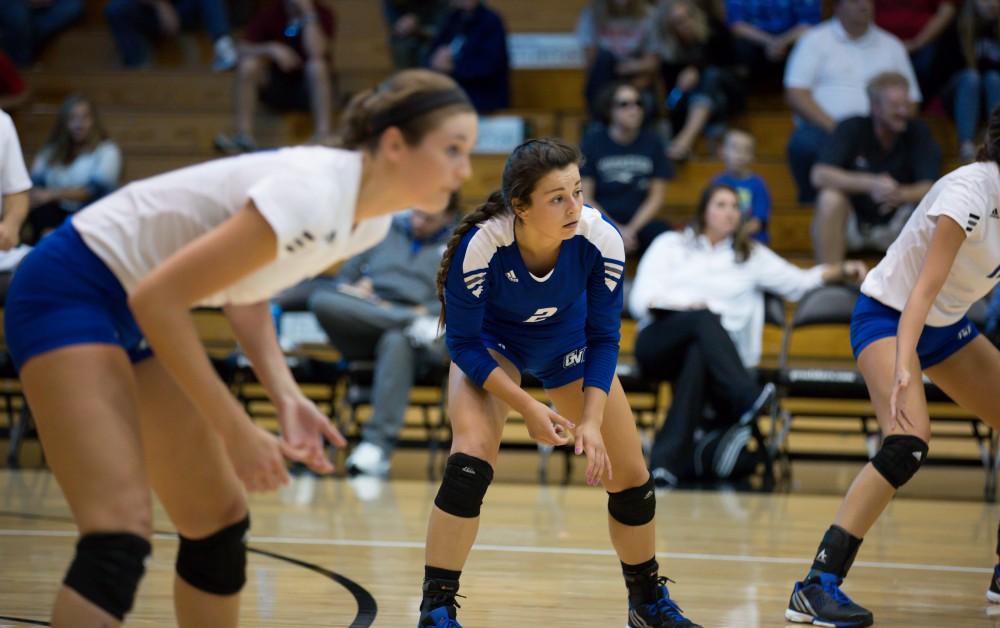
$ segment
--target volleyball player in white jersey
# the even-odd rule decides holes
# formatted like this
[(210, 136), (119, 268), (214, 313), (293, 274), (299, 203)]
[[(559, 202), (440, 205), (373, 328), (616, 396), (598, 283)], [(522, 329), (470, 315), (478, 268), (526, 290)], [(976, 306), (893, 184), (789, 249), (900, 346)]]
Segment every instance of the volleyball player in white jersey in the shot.
[[(241, 481), (249, 490), (272, 490), (288, 480), (283, 458), (304, 462), (321, 473), (333, 470), (323, 451), (323, 437), (343, 446), (342, 436), (297, 388), (278, 345), (267, 302), (272, 294), (378, 243), (388, 230), (392, 213), (410, 207), (440, 211), (470, 172), (469, 154), (476, 138), (477, 120), (466, 96), (451, 79), (421, 69), (402, 72), (354, 98), (342, 117), (341, 148), (298, 147), (220, 160), (136, 182), (92, 205), (46, 239), (25, 259), (14, 279), (6, 301), (6, 335), (50, 465), (70, 505), (81, 536), (53, 610), (52, 626), (117, 626), (130, 609), (151, 548), (151, 488), (157, 492), (180, 535), (174, 590), (176, 617), (181, 626), (235, 626), (238, 622), (239, 592), (245, 581), (247, 505)], [(256, 427), (211, 368), (188, 311), (195, 305), (223, 306), (236, 335), (279, 413), (281, 440)]]
[[(930, 189), (883, 260), (867, 275), (851, 323), (852, 347), (869, 392), (884, 438), (881, 449), (855, 478), (830, 528), (824, 536), (806, 579), (796, 584), (785, 617), (790, 621), (842, 628), (872, 625), (873, 613), (851, 601), (839, 588), (866, 534), (899, 488), (915, 474), (927, 455), (930, 436), (929, 417), (921, 375), (925, 372), (952, 400), (993, 427), (1000, 430), (1000, 405), (995, 394), (1000, 380), (1000, 352), (976, 328), (966, 315), (971, 305), (991, 291), (1000, 278), (1000, 107), (991, 114), (986, 139), (976, 162), (952, 171)], [(1000, 599), (996, 584), (1000, 571), (996, 569), (990, 596)]]

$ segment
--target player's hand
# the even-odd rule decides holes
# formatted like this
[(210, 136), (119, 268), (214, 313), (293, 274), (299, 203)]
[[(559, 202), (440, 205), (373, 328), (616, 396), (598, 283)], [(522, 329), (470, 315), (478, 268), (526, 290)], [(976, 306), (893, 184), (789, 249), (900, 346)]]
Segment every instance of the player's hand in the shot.
[(240, 425), (223, 439), (228, 455), (239, 478), (251, 492), (265, 492), (274, 490), (288, 483), (289, 478), (283, 457), (282, 447), (277, 437), (256, 425), (247, 416), (240, 419)]
[(575, 428), (575, 424), (558, 414), (548, 406), (534, 399), (531, 405), (522, 412), (527, 428), (530, 437), (537, 442), (554, 446), (567, 444), (569, 431)]
[(346, 447), (346, 441), (327, 416), (320, 412), (312, 401), (301, 395), (293, 395), (277, 402), (278, 419), (281, 430), (282, 453), (291, 460), (304, 463), (316, 473), (327, 474), (334, 471), (334, 466), (325, 454), (324, 438), (336, 447)]
[(599, 425), (593, 422), (586, 422), (576, 430), (575, 454), (579, 455), (585, 453), (587, 458), (586, 479), (588, 485), (594, 486), (598, 485), (606, 474), (608, 480), (612, 479), (612, 470), (611, 463), (604, 444)]
[(301, 59), (297, 53), (290, 47), (282, 43), (276, 42), (272, 42), (268, 49), (269, 55), (274, 62), (282, 72), (290, 72), (299, 68), (302, 63)]
[(17, 230), (7, 224), (0, 222), (0, 251), (3, 251), (15, 248), (19, 243), (19, 234)]
[(893, 388), (890, 397), (890, 421), (889, 432), (899, 427), (905, 429), (905, 426), (914, 426), (906, 414), (905, 400), (906, 392), (909, 385), (911, 377), (909, 371), (905, 367), (897, 366), (895, 370)]

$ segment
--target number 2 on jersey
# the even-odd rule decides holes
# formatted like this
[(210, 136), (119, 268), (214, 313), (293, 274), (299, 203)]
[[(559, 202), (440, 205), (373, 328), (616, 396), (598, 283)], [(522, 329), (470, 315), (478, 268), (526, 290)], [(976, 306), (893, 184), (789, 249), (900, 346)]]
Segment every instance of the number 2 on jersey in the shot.
[(534, 314), (524, 321), (526, 323), (534, 323), (543, 321), (551, 317), (556, 313), (558, 308), (552, 307), (538, 308)]

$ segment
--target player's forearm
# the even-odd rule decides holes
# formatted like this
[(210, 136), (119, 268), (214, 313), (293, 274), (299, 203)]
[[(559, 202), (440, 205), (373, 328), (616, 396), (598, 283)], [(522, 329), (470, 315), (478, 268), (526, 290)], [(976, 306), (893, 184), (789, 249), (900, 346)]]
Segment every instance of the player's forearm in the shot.
[(485, 390), (501, 400), (513, 409), (521, 413), (534, 401), (533, 397), (525, 391), (515, 382), (498, 365), (489, 375), (483, 384)]
[(2, 200), (2, 223), (10, 228), (13, 233), (17, 233), (20, 229), (26, 218), (29, 210), (29, 191), (18, 192), (18, 193), (3, 195)]
[(238, 427), (236, 422), (244, 415), (239, 404), (216, 374), (199, 339), (187, 306), (160, 291), (143, 289), (141, 285), (129, 298), (130, 308), (158, 359), (194, 404), (200, 413), (224, 439)]
[(254, 372), (264, 388), (272, 402), (276, 403), (291, 396), (299, 395), (299, 388), (292, 375), (278, 340), (269, 305), (267, 301), (246, 305), (229, 305), (224, 308), (224, 312), (243, 351), (249, 360)]
[(604, 416), (604, 412), (608, 395), (603, 389), (593, 386), (585, 386), (584, 391), (584, 400), (582, 416), (577, 419), (579, 426), (590, 424), (602, 425)]

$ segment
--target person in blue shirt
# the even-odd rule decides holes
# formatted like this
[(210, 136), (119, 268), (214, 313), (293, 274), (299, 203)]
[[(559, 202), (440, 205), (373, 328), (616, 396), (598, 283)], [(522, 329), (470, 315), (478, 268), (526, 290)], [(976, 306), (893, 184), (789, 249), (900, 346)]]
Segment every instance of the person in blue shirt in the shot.
[(581, 145), (584, 161), (581, 170), (585, 200), (608, 217), (617, 227), (624, 241), (626, 253), (641, 255), (656, 237), (671, 228), (666, 222), (657, 218), (662, 208), (667, 182), (673, 175), (673, 167), (666, 155), (666, 149), (656, 132), (643, 125), (645, 117), (639, 90), (628, 82), (618, 82), (602, 93), (598, 106), (602, 124), (591, 129), (584, 137)]
[(751, 78), (766, 80), (782, 74), (787, 55), (802, 34), (822, 19), (822, 0), (725, 0), (726, 21), (734, 40), (735, 52)]
[(751, 133), (731, 127), (725, 134), (720, 150), (720, 155), (727, 169), (715, 177), (710, 183), (726, 185), (736, 190), (744, 220), (744, 230), (756, 240), (764, 244), (769, 244), (770, 240), (768, 228), (772, 202), (767, 185), (763, 178), (751, 171), (755, 153), (755, 141)]
[[(629, 599), (628, 627), (695, 628), (670, 598), (655, 558), (655, 494), (629, 404), (615, 374), (619, 345), (625, 246), (616, 228), (596, 210), (583, 204), (578, 150), (558, 140), (542, 139), (525, 142), (512, 152), (503, 171), (501, 189), (459, 223), (445, 251), (437, 283), (446, 322), (446, 342), (452, 358), (448, 395), (453, 444), (428, 526), (420, 626), (457, 628), (455, 600), (462, 568), (476, 537), (482, 500), (490, 484), (508, 410), (513, 409), (523, 417), (530, 436), (541, 444), (562, 445), (574, 436), (576, 454), (586, 453), (588, 485), (602, 483), (608, 494), (610, 537), (622, 563)], [(539, 378), (556, 410), (537, 400), (519, 387), (523, 371)]]
[(478, 113), (487, 114), (510, 106), (510, 75), (505, 26), (499, 14), (489, 8), (480, 0), (452, 0), (453, 10), (445, 19), (431, 45), (427, 64), (429, 68), (451, 76), (467, 93)]

